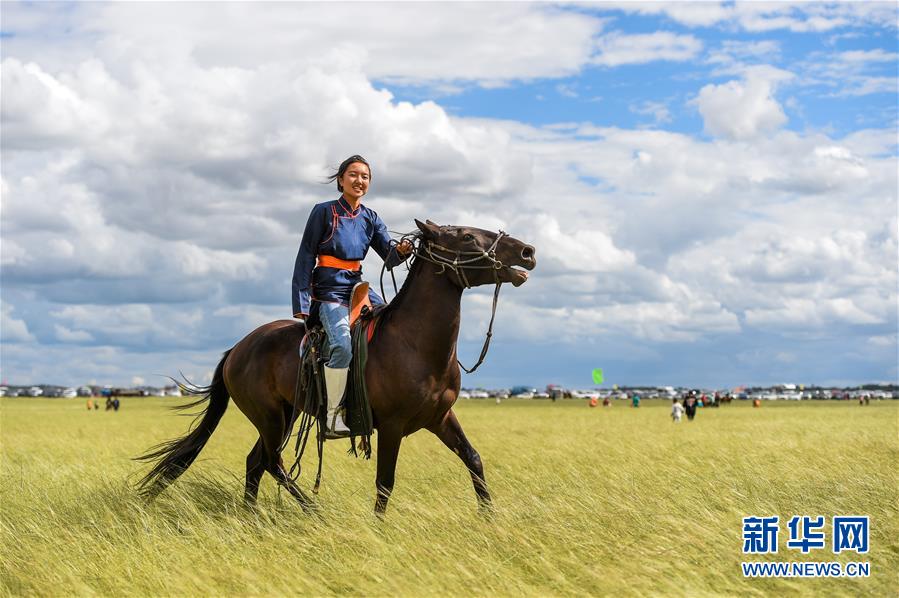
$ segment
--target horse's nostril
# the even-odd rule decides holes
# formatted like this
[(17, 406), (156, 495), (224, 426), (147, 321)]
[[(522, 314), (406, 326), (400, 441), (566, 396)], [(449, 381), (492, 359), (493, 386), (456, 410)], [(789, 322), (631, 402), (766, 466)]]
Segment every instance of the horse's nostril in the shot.
[(534, 258), (535, 248), (529, 245), (524, 247), (521, 253), (521, 257), (526, 260), (530, 260)]

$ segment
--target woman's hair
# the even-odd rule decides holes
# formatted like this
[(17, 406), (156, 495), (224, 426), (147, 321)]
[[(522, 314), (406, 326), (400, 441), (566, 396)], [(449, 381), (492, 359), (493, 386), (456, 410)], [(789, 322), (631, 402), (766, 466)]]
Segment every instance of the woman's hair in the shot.
[(354, 163), (361, 163), (366, 165), (369, 170), (369, 176), (372, 177), (371, 167), (367, 161), (360, 155), (352, 155), (341, 163), (337, 171), (327, 177), (326, 183), (337, 181), (337, 185), (338, 191), (343, 191), (340, 179), (344, 174), (350, 165)]

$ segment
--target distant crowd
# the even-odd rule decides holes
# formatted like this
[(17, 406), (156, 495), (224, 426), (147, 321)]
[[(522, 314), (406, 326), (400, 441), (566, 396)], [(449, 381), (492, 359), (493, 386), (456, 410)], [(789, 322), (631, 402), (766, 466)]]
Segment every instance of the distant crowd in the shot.
[[(120, 401), (118, 397), (106, 396), (105, 405), (105, 410), (108, 411), (112, 410), (117, 412), (120, 407)], [(95, 399), (92, 397), (87, 399), (86, 404), (87, 411), (97, 411), (100, 407), (100, 398)]]

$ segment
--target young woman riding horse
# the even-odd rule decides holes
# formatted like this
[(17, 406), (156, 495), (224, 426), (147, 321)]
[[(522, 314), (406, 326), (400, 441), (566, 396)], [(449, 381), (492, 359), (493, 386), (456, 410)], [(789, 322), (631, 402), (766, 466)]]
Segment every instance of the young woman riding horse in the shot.
[[(501, 283), (523, 284), (536, 264), (534, 248), (501, 232), (497, 233), (469, 227), (442, 226), (416, 221), (419, 231), (414, 245), (411, 269), (399, 293), (383, 311), (368, 350), (365, 377), (378, 438), (375, 513), (384, 514), (394, 483), (395, 468), (402, 438), (424, 428), (431, 431), (464, 462), (470, 474), (480, 506), (489, 506), (490, 500), (480, 456), (468, 441), (452, 408), (460, 390), (461, 374), (456, 352), (460, 323), (462, 291), (466, 288), (495, 283), (495, 300)], [(314, 504), (286, 473), (279, 451), (290, 434), (298, 411), (294, 407), (299, 354), (296, 348), (306, 331), (304, 322), (281, 320), (258, 327), (224, 354), (215, 371), (211, 384), (195, 391), (203, 396), (192, 405), (208, 403), (197, 426), (184, 437), (160, 445), (142, 457), (146, 460), (159, 460), (140, 483), (145, 495), (156, 495), (191, 465), (218, 424), (231, 398), (261, 434), (247, 457), (245, 498), (249, 504), (255, 502), (262, 474), (267, 471), (308, 510)]]
[[(413, 250), (408, 240), (395, 246), (378, 214), (360, 202), (367, 192), (371, 177), (370, 165), (360, 155), (354, 155), (343, 161), (337, 172), (330, 177), (342, 194), (338, 199), (313, 206), (307, 222), (295, 263), (292, 287), (293, 312), (295, 317), (313, 321), (320, 320), (328, 338), (330, 357), (324, 368), (327, 401), (326, 438), (348, 437), (350, 431), (338, 409), (343, 397), (352, 356), (349, 305), (353, 286), (362, 281), (361, 263), (371, 246), (385, 260), (388, 270), (401, 263)], [(379, 305), (385, 302), (373, 291), (369, 291), (371, 305)]]

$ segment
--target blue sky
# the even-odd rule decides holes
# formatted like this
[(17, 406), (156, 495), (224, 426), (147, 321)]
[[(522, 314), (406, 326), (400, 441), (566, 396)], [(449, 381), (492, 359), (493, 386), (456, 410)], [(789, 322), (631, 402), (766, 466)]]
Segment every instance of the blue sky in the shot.
[[(702, 120), (697, 109), (686, 106), (696, 94), (698, 82), (723, 82), (731, 77), (717, 66), (701, 60), (676, 62), (661, 60), (644, 64), (586, 68), (572, 76), (532, 81), (519, 81), (497, 88), (486, 88), (470, 83), (453, 95), (435, 96), (452, 115), (516, 120), (537, 126), (572, 121), (627, 128), (652, 127), (662, 124), (666, 130), (694, 134), (702, 133)], [(806, 73), (837, 52), (882, 52), (895, 55), (899, 46), (894, 30), (886, 27), (869, 27), (857, 36), (843, 38), (818, 32), (796, 33), (773, 31), (758, 33), (727, 31), (712, 27), (693, 29), (664, 18), (628, 16), (612, 10), (608, 17), (616, 30), (647, 34), (662, 30), (680, 35), (692, 35), (701, 40), (708, 52), (714, 52), (727, 44), (767, 44), (771, 46), (765, 54), (747, 57), (746, 64), (765, 64), (788, 70), (799, 64), (809, 63), (800, 69)], [(877, 126), (897, 119), (896, 91), (888, 89), (859, 96), (842, 96), (834, 81), (823, 80), (816, 83), (789, 86), (784, 93), (798, 101), (796, 105), (785, 107), (791, 118), (784, 127), (793, 130), (826, 130), (839, 137), (857, 130), (860, 126)], [(414, 86), (375, 81), (376, 85), (385, 87), (400, 101), (418, 102), (435, 98), (434, 90), (426, 85)], [(897, 62), (893, 59), (867, 63), (863, 70), (870, 76), (896, 78)], [(668, 105), (668, 120), (660, 124), (647, 104)]]
[[(347, 154), (363, 153), (376, 173), (367, 202), (396, 231), (412, 230), (412, 218), (505, 230), (536, 246), (539, 266), (524, 287), (503, 289), (492, 351), (478, 373), (463, 378), (464, 387), (560, 384), (589, 388), (592, 368), (604, 367), (607, 383), (722, 387), (787, 382), (840, 385), (897, 380), (897, 9), (894, 3), (342, 3), (338, 4), (164, 3), (6, 3), (2, 9), (2, 256), (0, 375), (11, 384), (161, 384), (179, 370), (198, 381), (208, 380), (221, 352), (261, 323), (290, 316), (289, 275), (310, 206), (335, 194), (320, 182)], [(459, 353), (466, 366), (476, 359), (489, 317), (490, 289), (466, 292)], [(375, 255), (364, 264), (371, 280), (381, 269)]]

